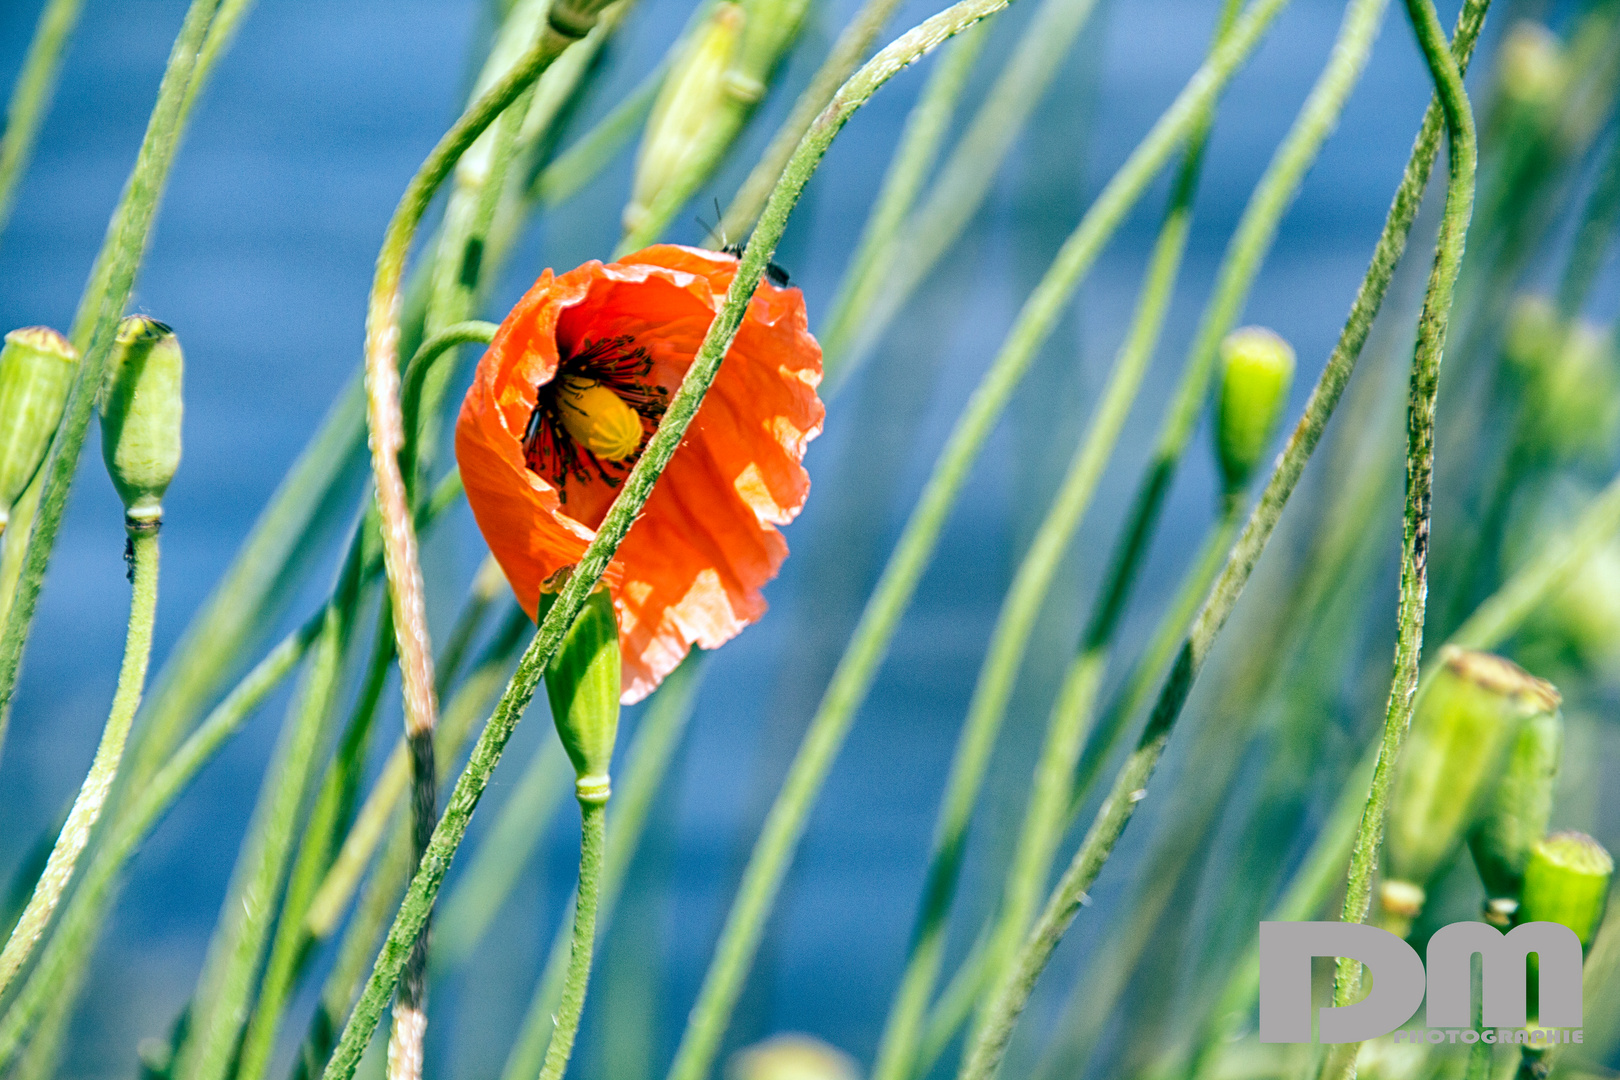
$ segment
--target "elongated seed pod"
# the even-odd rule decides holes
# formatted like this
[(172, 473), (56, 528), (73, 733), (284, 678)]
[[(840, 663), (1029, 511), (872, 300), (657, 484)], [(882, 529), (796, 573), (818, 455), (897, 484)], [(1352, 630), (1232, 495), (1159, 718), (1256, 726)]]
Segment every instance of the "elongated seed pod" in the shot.
[(601, 588), (588, 599), (545, 674), (546, 691), (559, 737), (576, 770), (576, 791), (583, 801), (605, 802), (609, 794), (609, 773), (619, 720), (621, 689), (621, 659), (617, 624), (609, 592)]
[(181, 455), (183, 355), (176, 336), (167, 325), (139, 314), (121, 321), (99, 401), (104, 459), (113, 483), (126, 508), (126, 520), (133, 526), (152, 527), (162, 519), (161, 501), (176, 472)]
[(1525, 868), (1533, 847), (1545, 836), (1551, 813), (1555, 783), (1561, 760), (1564, 723), (1557, 709), (1536, 714), (1524, 722), (1507, 753), (1501, 775), (1487, 799), (1479, 822), (1469, 836), (1470, 848), (1487, 894), (1486, 919), (1499, 927), (1509, 925), (1519, 901)]

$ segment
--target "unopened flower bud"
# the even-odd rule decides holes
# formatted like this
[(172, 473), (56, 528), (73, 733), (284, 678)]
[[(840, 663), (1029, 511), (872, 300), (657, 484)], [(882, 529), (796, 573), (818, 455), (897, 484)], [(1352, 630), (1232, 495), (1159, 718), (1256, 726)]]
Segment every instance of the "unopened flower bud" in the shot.
[(1555, 689), (1505, 659), (1487, 653), (1448, 647), (1441, 653), (1441, 663), (1418, 701), (1406, 746), (1397, 764), (1391, 792), (1386, 847), (1387, 874), (1380, 896), (1390, 925), (1402, 930), (1422, 911), (1427, 885), (1465, 836), (1499, 772), (1504, 754), (1526, 720), (1557, 709), (1561, 701)]
[(1270, 442), (1287, 401), (1295, 365), (1295, 353), (1290, 345), (1272, 331), (1259, 327), (1245, 327), (1229, 333), (1220, 345), (1222, 373), (1217, 406), (1216, 433), (1218, 455), (1226, 492), (1241, 491)]
[(597, 589), (586, 602), (549, 665), (544, 678), (555, 727), (576, 771), (576, 791), (581, 801), (606, 802), (610, 794), (609, 772), (617, 733), (621, 691), (621, 659), (617, 624), (611, 598), (605, 589)]
[(0, 352), (0, 532), (4, 531), (13, 504), (29, 485), (45, 458), (60, 420), (76, 371), (78, 356), (70, 343), (59, 333), (47, 327), (28, 327), (10, 331)]
[(1486, 920), (1501, 927), (1509, 926), (1520, 897), (1524, 871), (1533, 847), (1545, 836), (1551, 812), (1555, 782), (1562, 754), (1563, 718), (1555, 708), (1527, 718), (1509, 748), (1501, 775), (1488, 797), (1480, 821), (1469, 837), (1471, 851), (1487, 894)]
[(763, 97), (770, 76), (778, 61), (798, 34), (808, 7), (808, 0), (740, 0), (746, 19), (743, 35), (728, 77), (728, 91), (743, 104), (751, 105)]
[(859, 1068), (849, 1055), (825, 1042), (807, 1035), (783, 1034), (739, 1051), (731, 1060), (727, 1071), (729, 1080), (859, 1080)]
[(688, 187), (694, 173), (706, 173), (725, 146), (715, 147), (728, 90), (726, 78), (742, 38), (746, 17), (742, 6), (729, 0), (720, 0), (703, 24), (694, 30), (664, 83), (647, 122), (637, 160), (631, 201), (623, 214), (626, 231), (633, 231), (643, 222), (661, 193), (670, 188)]
[(1602, 919), (1614, 866), (1612, 857), (1596, 840), (1582, 833), (1571, 831), (1553, 834), (1535, 845), (1525, 868), (1522, 899), (1518, 914), (1518, 922), (1550, 921), (1562, 924), (1574, 931), (1584, 947), (1591, 945)]
[(126, 521), (133, 527), (154, 527), (162, 518), (161, 500), (177, 470), (181, 455), (183, 354), (171, 327), (145, 316), (128, 316), (120, 324), (101, 390), (100, 407), (103, 456), (114, 485), (126, 508)]
[(1505, 35), (1498, 53), (1500, 87), (1505, 98), (1514, 103), (1539, 107), (1552, 104), (1562, 92), (1567, 76), (1567, 66), (1560, 41), (1544, 25), (1522, 19), (1513, 25)]

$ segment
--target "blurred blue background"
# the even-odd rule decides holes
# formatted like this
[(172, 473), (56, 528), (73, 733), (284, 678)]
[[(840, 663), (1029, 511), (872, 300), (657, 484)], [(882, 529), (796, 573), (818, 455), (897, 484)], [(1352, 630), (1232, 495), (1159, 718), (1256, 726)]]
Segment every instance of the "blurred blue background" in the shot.
[[(472, 0), (260, 0), (206, 91), (177, 163), (133, 306), (176, 326), (188, 354), (185, 461), (168, 499), (157, 659), (174, 642), (359, 358), (365, 298), (382, 229), (406, 180), (458, 109), (486, 16)], [(952, 421), (1029, 289), (1084, 207), (1201, 60), (1214, 18), (1215, 0), (1104, 1), (973, 226), (838, 399), (807, 459), (815, 486), (805, 515), (786, 532), (795, 555), (769, 593), (772, 613), (713, 658), (685, 748), (636, 874), (669, 882), (649, 910), (626, 909), (658, 946), (633, 958), (659, 997), (656, 1060), (667, 1061), (763, 812), (870, 586)], [(1121, 339), (1165, 193), (1160, 182), (1098, 265), (987, 452), (818, 806), (730, 1039), (737, 1046), (781, 1029), (810, 1031), (869, 1061), (902, 957), (944, 772), (999, 600)], [(1324, 61), (1342, 11), (1328, 0), (1296, 0), (1226, 97), (1215, 130), (1183, 281), (1157, 363), (1044, 620), (995, 770), (1000, 797), (975, 830), (976, 851), (1003, 843), (1022, 810), (1022, 787), (1053, 681), (1071, 647), (1221, 251), (1250, 191)], [(0, 325), (67, 324), (137, 146), (183, 6), (182, 0), (90, 0), (0, 252)], [(63, 1075), (130, 1077), (138, 1040), (163, 1034), (192, 988), (281, 715), (279, 698), (211, 765), (142, 851), (100, 949)], [(94, 746), (116, 676), (127, 602), (119, 505), (91, 447), (51, 569), (0, 769), (0, 874), (8, 874), (72, 795)], [(1428, 80), (1396, 4), (1361, 85), (1287, 219), (1243, 317), (1289, 337), (1301, 356), (1292, 415), (1325, 359), (1363, 272), (1428, 94)], [(497, 1072), (573, 880), (578, 827), (563, 814), (472, 966), (436, 990), (429, 1048), (444, 1076), (483, 1077)], [(813, 326), (831, 298), (926, 68), (897, 77), (845, 131), (812, 185), (777, 256), (805, 292)], [(607, 174), (524, 236), (488, 314), (497, 315), (542, 270), (609, 254), (629, 185), (629, 150)], [(1214, 467), (1202, 440), (1183, 469), (1125, 638), (1139, 644), (1212, 515)], [(607, 72), (570, 129), (577, 133), (639, 79), (689, 15), (688, 0), (644, 0), (609, 51)], [(700, 208), (733, 189), (855, 5), (817, 0), (804, 42)], [(483, 548), (465, 512), (428, 545), (435, 617), (446, 623)], [(1057, 971), (1072, 971), (1153, 823), (1152, 800), (1059, 956)], [(0, 80), (18, 70), (40, 2), (0, 4)], [(521, 730), (488, 798), (495, 805), (547, 731), (543, 713)], [(1028, 13), (1019, 4), (996, 20), (991, 73)], [(325, 570), (289, 609), (300, 619), (328, 584)], [(939, 5), (910, 2), (894, 24), (907, 27)], [(670, 239), (701, 243), (703, 228), (684, 218)], [(600, 1036), (587, 1029), (584, 1054), (600, 1054)]]

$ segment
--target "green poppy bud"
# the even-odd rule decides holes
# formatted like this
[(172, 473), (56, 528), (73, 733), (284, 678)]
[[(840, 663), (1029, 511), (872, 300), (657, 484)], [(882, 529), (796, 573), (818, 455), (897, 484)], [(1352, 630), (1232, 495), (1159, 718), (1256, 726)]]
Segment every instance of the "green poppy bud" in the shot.
[(1581, 832), (1557, 832), (1534, 845), (1524, 871), (1522, 899), (1518, 913), (1518, 922), (1550, 921), (1562, 924), (1574, 931), (1584, 947), (1589, 946), (1596, 934), (1604, 913), (1609, 885), (1614, 869), (1613, 857), (1595, 840)]
[(1543, 108), (1554, 104), (1563, 91), (1567, 77), (1567, 65), (1559, 39), (1543, 25), (1527, 20), (1522, 20), (1510, 26), (1498, 50), (1498, 76), (1501, 93), (1507, 101), (1523, 106)]
[(1222, 371), (1217, 407), (1216, 434), (1218, 455), (1226, 492), (1242, 490), (1272, 438), (1287, 401), (1295, 365), (1295, 352), (1285, 340), (1268, 329), (1248, 326), (1229, 333), (1219, 346)]
[(727, 79), (728, 93), (740, 103), (750, 106), (763, 98), (768, 80), (779, 59), (797, 36), (808, 6), (808, 0), (741, 0), (745, 16), (744, 31)]
[(616, 738), (621, 696), (621, 661), (617, 624), (610, 595), (603, 589), (596, 590), (586, 602), (547, 669), (544, 681), (556, 729), (576, 771), (576, 792), (582, 801), (604, 803), (610, 795), (609, 771)]
[(1500, 771), (1505, 752), (1527, 719), (1558, 709), (1560, 699), (1555, 688), (1501, 657), (1448, 646), (1442, 653), (1440, 664), (1418, 701), (1406, 746), (1394, 770), (1386, 844), (1386, 878), (1380, 894), (1389, 925), (1401, 931), (1422, 911), (1427, 885), (1448, 859), (1476, 819), (1483, 800)]
[(631, 201), (624, 213), (624, 228), (631, 232), (642, 224), (665, 189), (685, 189), (693, 175), (705, 175), (735, 132), (721, 115), (728, 110), (726, 78), (742, 38), (747, 17), (741, 5), (721, 0), (702, 25), (694, 30), (663, 85), (649, 117), (637, 159)]
[(183, 355), (177, 339), (169, 326), (142, 315), (127, 316), (120, 324), (101, 391), (100, 408), (103, 455), (111, 478), (126, 508), (126, 521), (133, 527), (155, 527), (162, 517), (161, 499), (174, 476), (180, 460), (181, 446)]
[(1487, 799), (1482, 817), (1470, 836), (1470, 849), (1487, 894), (1486, 920), (1503, 928), (1510, 925), (1519, 900), (1525, 868), (1534, 846), (1546, 833), (1562, 751), (1563, 719), (1556, 709), (1539, 712), (1524, 722), (1508, 751), (1501, 776)]
[(731, 1060), (727, 1070), (728, 1080), (859, 1080), (859, 1068), (851, 1057), (834, 1046), (808, 1035), (784, 1034), (739, 1051)]
[(59, 423), (76, 371), (78, 356), (71, 344), (58, 332), (46, 327), (28, 327), (10, 331), (0, 352), (0, 532), (4, 531), (13, 504), (22, 495), (43, 462)]

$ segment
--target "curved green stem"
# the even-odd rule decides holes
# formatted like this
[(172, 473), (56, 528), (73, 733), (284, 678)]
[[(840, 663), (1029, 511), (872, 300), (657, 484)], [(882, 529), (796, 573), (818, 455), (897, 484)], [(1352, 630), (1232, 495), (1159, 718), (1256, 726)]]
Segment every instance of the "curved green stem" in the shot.
[[(1408, 398), (1406, 481), (1407, 493), (1403, 525), (1402, 566), (1394, 670), (1379, 754), (1351, 857), (1341, 921), (1363, 922), (1370, 908), (1373, 877), (1383, 836), (1392, 771), (1410, 724), (1419, 677), (1426, 603), (1434, 447), (1435, 399), (1456, 279), (1461, 265), (1473, 205), (1477, 151), (1473, 118), (1456, 58), (1452, 55), (1432, 3), (1427, 0), (1407, 0), (1408, 12), (1428, 64), (1445, 117), (1448, 140), (1448, 189), (1435, 258), (1419, 323)], [(1361, 964), (1341, 958), (1336, 969), (1334, 1005), (1344, 1006), (1359, 996)], [(1354, 1077), (1356, 1044), (1337, 1044), (1324, 1057), (1322, 1076), (1335, 1080)]]
[(14, 201), (16, 186), (27, 165), (40, 127), (53, 95), (65, 46), (78, 21), (83, 0), (48, 0), (42, 12), (8, 104), (3, 134), (0, 138), (0, 233), (6, 227)]
[(540, 1080), (562, 1080), (572, 1053), (587, 990), (594, 949), (597, 908), (605, 844), (605, 802), (581, 800), (582, 836), (579, 878), (574, 915), (571, 953), (552, 1034), (540, 1074)]
[(136, 162), (111, 223), (98, 263), (106, 272), (93, 274), (70, 338), (83, 357), (48, 459), (40, 470), (46, 478), (21, 574), (0, 637), (0, 719), (5, 716), (14, 691), (20, 662), (46, 570), (59, 530), (116, 330), (131, 291), (184, 124), (183, 105), (200, 49), (219, 0), (193, 0), (174, 44)]
[[(637, 730), (629, 752), (624, 782), (618, 786), (612, 823), (615, 840), (604, 861), (598, 909), (598, 933), (605, 933), (622, 891), (650, 813), (692, 713), (706, 663), (706, 654), (695, 649), (659, 688)], [(549, 1038), (551, 1017), (558, 1007), (570, 953), (567, 924), (558, 929), (517, 1038), (502, 1069), (503, 1080), (528, 1080), (540, 1072)], [(459, 888), (471, 888), (473, 866), (469, 868)]]
[(78, 860), (99, 817), (121, 763), (127, 737), (144, 688), (151, 649), (156, 606), (160, 555), (156, 528), (130, 532), (130, 554), (133, 589), (124, 656), (113, 702), (95, 756), (31, 897), (0, 955), (0, 994), (9, 986), (44, 932), (74, 872)]
[(419, 461), (420, 419), (424, 388), (430, 375), (435, 369), (439, 360), (460, 345), (475, 343), (488, 344), (498, 328), (496, 324), (477, 320), (468, 320), (450, 324), (433, 334), (420, 345), (407, 364), (403, 378), (401, 398), (401, 410), (404, 439), (401, 450), (402, 462), (410, 463), (409, 469), (402, 465), (402, 474), (409, 488), (414, 488), (416, 481), (416, 466)]
[(846, 83), (806, 135), (773, 194), (742, 257), (726, 297), (665, 415), (561, 593), (544, 619), (462, 773), (366, 985), (325, 1070), (326, 1080), (349, 1080), (402, 969), (408, 947), (423, 926), (444, 875), (505, 746), (566, 631), (602, 575), (682, 438), (715, 376), (799, 196), (839, 130), (886, 80), (945, 40), (1003, 6), (1010, 0), (965, 0), (919, 25), (883, 50)]
[(1284, 4), (1283, 0), (1260, 0), (1195, 75), (1100, 194), (1023, 307), (1004, 344), (958, 420), (845, 651), (757, 842), (670, 1074), (671, 1080), (701, 1080), (707, 1073), (810, 808), (867, 691), (976, 458), (1011, 395), (1109, 237), (1155, 175), (1197, 127), (1210, 104), (1253, 49)]
[[(1206, 114), (1186, 149), (1131, 323), (1087, 436), (1076, 449), (1068, 470), (1005, 599), (981, 669), (948, 780), (905, 970), (890, 1009), (873, 1074), (874, 1080), (907, 1080), (913, 1075), (926, 1012), (942, 958), (947, 924), (974, 806), (1040, 608), (1118, 439), (1159, 338), (1186, 244), (1210, 116)], [(1057, 754), (1055, 742), (1080, 738), (1091, 711), (1076, 698), (1087, 692), (1071, 671), (1053, 715), (1048, 747)], [(974, 960), (973, 983), (980, 983), (985, 958), (1007, 948), (1001, 929)], [(1227, 0), (1211, 48), (1216, 48), (1237, 14), (1237, 0)], [(1027, 826), (1019, 835), (1026, 865), (1046, 841), (1030, 833)], [(1020, 936), (1029, 914), (1003, 916), (1002, 927), (1016, 926)], [(936, 79), (959, 81), (949, 69), (942, 67)], [(1063, 784), (1065, 803), (1072, 784), (1066, 772)], [(973, 59), (965, 41), (958, 48), (968, 53), (963, 68)], [(882, 225), (875, 211), (870, 233)], [(1033, 865), (1023, 866), (1024, 878), (1035, 873)]]

